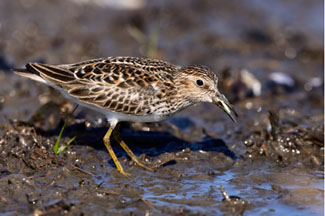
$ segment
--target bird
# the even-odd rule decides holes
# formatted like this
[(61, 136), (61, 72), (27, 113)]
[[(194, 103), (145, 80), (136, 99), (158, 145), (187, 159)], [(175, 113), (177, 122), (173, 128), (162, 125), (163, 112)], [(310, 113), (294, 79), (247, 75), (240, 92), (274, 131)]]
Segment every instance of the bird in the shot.
[(110, 139), (112, 135), (119, 144), (136, 164), (148, 170), (153, 170), (141, 162), (127, 145), (120, 137), (119, 126), (120, 122), (156, 122), (161, 121), (181, 111), (190, 106), (200, 102), (214, 103), (220, 108), (235, 122), (238, 116), (235, 110), (224, 95), (219, 92), (218, 87), (218, 76), (207, 67), (198, 65), (183, 66), (178, 66), (161, 60), (137, 57), (119, 56), (121, 57), (113, 57), (101, 58), (70, 64), (65, 64), (55, 65), (39, 63), (29, 63), (22, 69), (11, 69), (17, 74), (45, 84), (52, 87), (62, 93), (62, 95), (80, 105), (96, 111), (103, 114), (110, 125), (103, 139), (103, 141), (118, 171), (125, 176), (129, 176), (120, 163), (112, 148)]

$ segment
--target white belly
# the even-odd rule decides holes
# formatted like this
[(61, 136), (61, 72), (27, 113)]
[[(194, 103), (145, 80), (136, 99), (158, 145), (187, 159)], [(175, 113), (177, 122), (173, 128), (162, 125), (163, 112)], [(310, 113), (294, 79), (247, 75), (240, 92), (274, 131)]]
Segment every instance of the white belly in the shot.
[(96, 111), (105, 115), (108, 120), (109, 121), (114, 120), (113, 119), (118, 121), (119, 122), (123, 121), (134, 122), (155, 122), (160, 121), (166, 118), (167, 117), (166, 115), (156, 114), (151, 114), (142, 116), (138, 115), (126, 114), (118, 112), (114, 112), (108, 109), (102, 108), (99, 106), (92, 104), (90, 104), (83, 102), (67, 93), (67, 92), (59, 87), (52, 84), (46, 83), (47, 84), (53, 87), (59, 91), (62, 95), (76, 103), (82, 106)]

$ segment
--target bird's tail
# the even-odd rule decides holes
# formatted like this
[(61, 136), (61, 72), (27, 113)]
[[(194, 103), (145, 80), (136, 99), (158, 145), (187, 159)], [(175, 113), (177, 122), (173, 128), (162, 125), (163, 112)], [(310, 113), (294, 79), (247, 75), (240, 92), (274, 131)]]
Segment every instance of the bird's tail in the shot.
[(45, 80), (41, 77), (39, 72), (33, 67), (31, 63), (27, 63), (25, 67), (27, 68), (23, 69), (12, 69), (13, 72), (17, 74), (34, 80), (39, 82), (46, 83), (46, 80)]
[(57, 85), (75, 80), (74, 74), (66, 68), (61, 65), (52, 65), (36, 63), (30, 63), (26, 64), (26, 69), (19, 69), (13, 70), (14, 72), (18, 74), (32, 79), (40, 82), (47, 83), (51, 83)]

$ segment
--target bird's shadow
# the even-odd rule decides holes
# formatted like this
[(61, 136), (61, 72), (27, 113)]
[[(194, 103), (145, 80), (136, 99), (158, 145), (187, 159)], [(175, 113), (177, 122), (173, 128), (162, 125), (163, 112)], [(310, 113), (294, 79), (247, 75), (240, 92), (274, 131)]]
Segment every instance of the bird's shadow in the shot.
[[(120, 132), (121, 137), (133, 152), (137, 156), (144, 154), (150, 157), (155, 157), (165, 153), (173, 153), (181, 151), (184, 149), (188, 149), (191, 151), (197, 151), (202, 150), (208, 152), (220, 152), (234, 160), (237, 160), (235, 153), (229, 149), (225, 142), (221, 139), (217, 139), (206, 136), (199, 142), (189, 142), (179, 138), (168, 132), (162, 132), (152, 131), (148, 132), (144, 131), (136, 131), (126, 127), (121, 127)], [(70, 137), (77, 136), (75, 142), (79, 145), (84, 145), (91, 146), (99, 150), (107, 151), (103, 143), (103, 138), (109, 127), (102, 127), (86, 128), (83, 123), (80, 124), (76, 123), (66, 127), (64, 131), (63, 137), (68, 136)], [(117, 157), (127, 156), (127, 154), (111, 136), (112, 146)], [(51, 136), (58, 135), (60, 128), (59, 126), (57, 129), (48, 131), (38, 131), (44, 136)], [(114, 164), (111, 160), (110, 164)]]
[[(175, 136), (169, 132), (162, 132), (152, 131), (148, 132), (144, 131), (135, 131), (129, 128), (121, 128), (120, 133), (121, 137), (130, 148), (137, 156), (141, 154), (145, 154), (149, 156), (154, 157), (164, 153), (169, 153), (178, 152), (182, 150), (187, 148), (191, 151), (197, 151), (202, 150), (208, 152), (212, 151), (215, 152), (221, 152), (234, 160), (236, 159), (235, 153), (229, 149), (225, 142), (221, 139), (216, 139), (206, 136), (201, 141), (197, 142), (189, 142), (185, 140), (179, 138)], [(103, 149), (106, 151), (105, 147), (103, 143), (103, 138), (109, 127), (101, 127), (99, 128), (89, 128), (82, 130), (75, 134), (73, 132), (73, 136), (77, 136), (76, 142), (80, 145), (87, 145), (92, 146), (97, 149)], [(125, 156), (127, 155), (124, 150), (123, 150), (111, 136), (112, 145), (117, 156)], [(72, 131), (77, 131), (72, 128), (70, 128), (75, 126), (72, 125), (71, 127), (66, 129)]]

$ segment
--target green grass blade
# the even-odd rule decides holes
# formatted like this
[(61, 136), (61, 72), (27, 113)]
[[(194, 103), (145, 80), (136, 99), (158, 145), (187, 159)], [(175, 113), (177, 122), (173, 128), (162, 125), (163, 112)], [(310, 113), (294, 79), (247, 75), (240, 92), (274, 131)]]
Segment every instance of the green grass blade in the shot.
[(67, 148), (67, 146), (71, 144), (76, 138), (76, 136), (70, 139), (67, 143), (67, 145), (62, 145), (64, 146), (59, 147), (61, 138), (64, 130), (68, 122), (69, 118), (69, 116), (71, 116), (75, 111), (78, 107), (78, 104), (74, 109), (68, 116), (65, 121), (63, 127), (62, 127), (57, 140), (53, 148), (54, 153), (57, 155), (61, 152)]
[(66, 149), (68, 146), (69, 145), (76, 139), (76, 136), (72, 138), (67, 142), (67, 145), (64, 145), (59, 148), (57, 152), (57, 154), (58, 154)]
[(156, 22), (151, 33), (150, 32), (150, 37), (147, 39), (149, 39), (148, 44), (147, 57), (150, 58), (155, 58), (157, 55), (158, 44), (159, 38), (159, 22)]
[(64, 130), (67, 124), (68, 120), (68, 118), (67, 118), (64, 123), (63, 127), (62, 127), (57, 140), (53, 148), (53, 150), (56, 155), (59, 154), (59, 147), (61, 138)]

